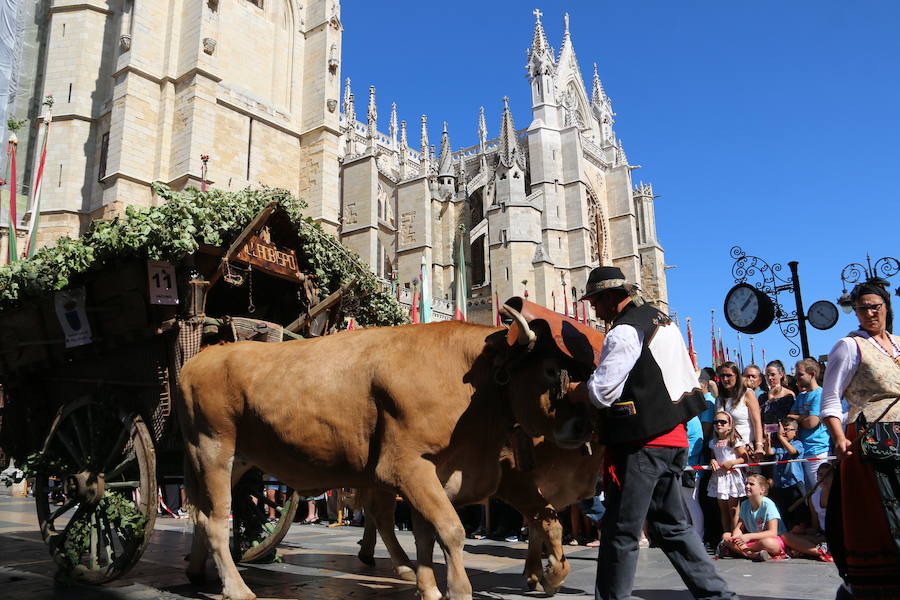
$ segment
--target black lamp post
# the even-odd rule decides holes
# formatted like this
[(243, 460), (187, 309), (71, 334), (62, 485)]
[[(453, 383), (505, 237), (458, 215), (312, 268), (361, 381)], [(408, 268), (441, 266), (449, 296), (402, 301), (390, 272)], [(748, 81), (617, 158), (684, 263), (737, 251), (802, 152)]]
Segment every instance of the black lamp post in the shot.
[[(784, 266), (777, 263), (771, 265), (761, 258), (749, 255), (740, 246), (734, 246), (729, 253), (735, 262), (732, 267), (732, 274), (736, 284), (751, 283), (758, 290), (769, 297), (774, 307), (774, 319), (783, 335), (794, 347), (789, 349), (789, 354), (793, 357), (810, 355), (805, 316), (803, 309), (797, 260), (787, 263), (791, 273), (790, 278), (785, 278), (780, 274)], [(780, 294), (794, 294), (795, 310), (790, 312), (781, 305)], [(800, 346), (794, 340), (799, 334)]]

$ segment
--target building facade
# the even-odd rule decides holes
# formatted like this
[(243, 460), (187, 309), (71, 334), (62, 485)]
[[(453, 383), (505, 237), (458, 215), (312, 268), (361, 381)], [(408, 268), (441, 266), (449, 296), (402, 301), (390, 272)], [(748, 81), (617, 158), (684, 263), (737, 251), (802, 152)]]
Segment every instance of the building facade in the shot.
[[(537, 10), (527, 61), (529, 92), (506, 100), (496, 136), (491, 136), (483, 114), (472, 113), (480, 142), (472, 148), (453, 149), (446, 126), (434, 147), (429, 140), (426, 115), (417, 123), (398, 122), (395, 107), (380, 130), (373, 86), (358, 101), (348, 80), (341, 84), (341, 5), (336, 0), (49, 0), (39, 97), (55, 97), (41, 212), (41, 243), (83, 232), (91, 220), (120, 214), (126, 206), (154, 204), (150, 183), (159, 180), (177, 189), (201, 182), (201, 155), (210, 155), (207, 183), (213, 188), (236, 189), (259, 184), (284, 187), (309, 202), (308, 214), (363, 258), (377, 275), (399, 287), (401, 302), (410, 300), (424, 262), (430, 269), (436, 319), (451, 316), (458, 249), (462, 245), (467, 265), (469, 319), (493, 324), (496, 314), (495, 300), (528, 292), (529, 299), (563, 312), (573, 312), (572, 295), (582, 293), (590, 269), (602, 263), (618, 265), (658, 306), (668, 308), (663, 251), (657, 239), (652, 186), (632, 183), (632, 167), (614, 130), (614, 111), (594, 66), (591, 84), (586, 86), (567, 27), (558, 53), (549, 45)], [(532, 121), (517, 130), (508, 103), (531, 101)]]

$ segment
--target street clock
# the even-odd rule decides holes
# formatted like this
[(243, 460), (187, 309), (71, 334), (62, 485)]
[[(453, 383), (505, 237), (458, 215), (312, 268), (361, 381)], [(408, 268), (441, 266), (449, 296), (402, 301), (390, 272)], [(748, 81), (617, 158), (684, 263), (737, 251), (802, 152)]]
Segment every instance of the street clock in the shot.
[(820, 330), (826, 330), (832, 328), (837, 323), (839, 315), (838, 309), (832, 302), (825, 300), (821, 300), (812, 304), (807, 312), (807, 319), (810, 325)]
[(726, 320), (733, 329), (746, 334), (757, 334), (768, 328), (774, 320), (775, 312), (773, 303), (767, 294), (746, 283), (739, 283), (728, 292), (725, 299), (724, 310)]

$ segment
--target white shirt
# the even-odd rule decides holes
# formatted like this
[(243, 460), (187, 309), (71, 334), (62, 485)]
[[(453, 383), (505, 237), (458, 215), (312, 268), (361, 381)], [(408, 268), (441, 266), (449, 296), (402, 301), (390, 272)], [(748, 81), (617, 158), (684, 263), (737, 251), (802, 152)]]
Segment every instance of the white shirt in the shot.
[(612, 403), (621, 398), (628, 375), (635, 365), (641, 354), (643, 341), (643, 332), (632, 326), (625, 324), (612, 328), (605, 338), (602, 348), (598, 366), (587, 382), (589, 396), (592, 402), (599, 407), (609, 407)]
[[(628, 375), (634, 367), (641, 354), (644, 340), (644, 333), (631, 325), (623, 324), (613, 328), (606, 337), (603, 344), (598, 366), (587, 382), (589, 397), (597, 407), (608, 407), (621, 398)], [(648, 347), (662, 374), (665, 387), (672, 402), (677, 402), (684, 394), (700, 388), (680, 331), (674, 324), (658, 326)]]

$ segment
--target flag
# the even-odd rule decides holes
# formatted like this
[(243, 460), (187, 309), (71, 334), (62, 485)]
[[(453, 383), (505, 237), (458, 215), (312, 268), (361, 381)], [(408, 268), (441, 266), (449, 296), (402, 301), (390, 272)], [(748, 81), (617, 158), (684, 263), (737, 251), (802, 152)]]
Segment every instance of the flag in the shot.
[(574, 301), (573, 306), (573, 312), (575, 321), (578, 322), (579, 318), (578, 311), (578, 303)]
[(421, 298), (421, 317), (422, 323), (430, 323), (432, 319), (431, 277), (430, 276), (425, 256), (423, 255), (421, 269), (421, 283), (422, 287)]
[(411, 323), (419, 323), (419, 312), (417, 304), (418, 297), (416, 288), (414, 285), (413, 289), (413, 293), (410, 316)]
[(498, 293), (495, 292), (495, 297), (496, 319), (496, 327), (502, 327), (502, 322), (500, 314), (500, 309), (499, 298)]
[(52, 115), (49, 111), (44, 119), (44, 133), (38, 167), (32, 188), (31, 217), (27, 234), (25, 254), (30, 257), (34, 255), (37, 249), (37, 237), (39, 224), (41, 192), (43, 175), (46, 162), (47, 146)]
[(718, 349), (720, 364), (724, 363), (726, 360), (726, 355), (723, 344), (721, 328), (719, 330), (719, 334)]
[(555, 313), (556, 309), (556, 305), (555, 292), (553, 291), (551, 291), (552, 307), (552, 309)]
[(569, 317), (568, 303), (567, 294), (565, 286), (565, 282), (563, 280), (562, 285), (562, 299), (564, 306), (565, 316)]
[(14, 133), (10, 135), (9, 144), (9, 162), (11, 171), (9, 191), (10, 204), (9, 217), (9, 227), (8, 262), (12, 262), (18, 259), (16, 232), (18, 223), (17, 210), (17, 176), (16, 153), (17, 138)]
[(460, 235), (458, 253), (456, 264), (456, 287), (455, 285), (456, 304), (454, 320), (467, 321), (467, 309), (466, 304), (468, 287), (467, 286), (466, 270), (464, 250), (464, 240), (462, 235)]
[(718, 353), (716, 340), (715, 329), (714, 310), (712, 310), (711, 322), (712, 326), (711, 334), (712, 344), (712, 360), (713, 368), (716, 369), (720, 366), (721, 362)]
[(731, 362), (730, 351), (731, 350), (730, 348), (726, 348), (725, 353), (726, 351), (726, 360), (729, 362)]
[(696, 353), (694, 347), (691, 324), (691, 319), (687, 317), (687, 327), (688, 349), (689, 354), (693, 367), (695, 371), (699, 369), (696, 358)]
[(582, 322), (583, 324), (587, 324), (588, 320), (587, 314), (588, 314), (587, 302), (585, 301), (581, 301), (582, 309)]

